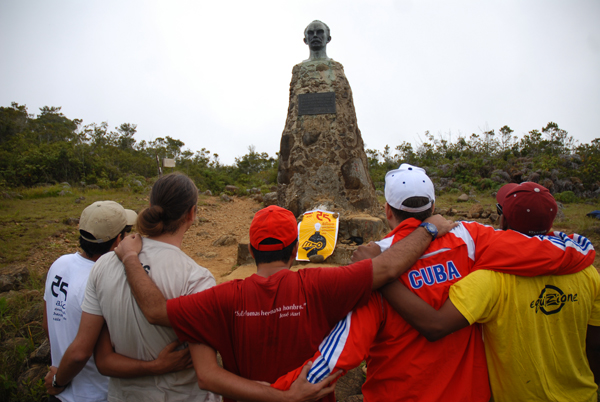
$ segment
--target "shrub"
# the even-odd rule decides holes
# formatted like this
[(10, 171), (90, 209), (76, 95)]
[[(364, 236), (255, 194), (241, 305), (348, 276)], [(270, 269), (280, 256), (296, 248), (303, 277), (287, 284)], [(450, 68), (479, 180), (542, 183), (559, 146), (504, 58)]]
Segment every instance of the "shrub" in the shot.
[(558, 201), (564, 203), (573, 203), (578, 202), (578, 199), (572, 191), (564, 191), (566, 192), (558, 193), (554, 194), (554, 198)]

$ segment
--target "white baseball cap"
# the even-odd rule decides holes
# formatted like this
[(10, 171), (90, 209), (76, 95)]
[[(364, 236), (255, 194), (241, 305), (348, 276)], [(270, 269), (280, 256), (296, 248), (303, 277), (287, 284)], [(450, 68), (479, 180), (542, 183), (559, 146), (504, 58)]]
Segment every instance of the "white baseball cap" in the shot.
[[(404, 163), (397, 169), (389, 171), (385, 177), (385, 197), (388, 204), (396, 209), (414, 213), (422, 212), (430, 208), (435, 201), (435, 192), (433, 184), (424, 169)], [(416, 208), (407, 207), (403, 205), (404, 201), (412, 197), (426, 197), (430, 200), (426, 205)]]
[(134, 211), (124, 209), (119, 203), (112, 201), (98, 201), (85, 208), (81, 215), (79, 225), (79, 229), (91, 234), (96, 239), (89, 239), (82, 235), (82, 238), (89, 242), (96, 243), (103, 243), (115, 238), (127, 225), (134, 225), (138, 216)]

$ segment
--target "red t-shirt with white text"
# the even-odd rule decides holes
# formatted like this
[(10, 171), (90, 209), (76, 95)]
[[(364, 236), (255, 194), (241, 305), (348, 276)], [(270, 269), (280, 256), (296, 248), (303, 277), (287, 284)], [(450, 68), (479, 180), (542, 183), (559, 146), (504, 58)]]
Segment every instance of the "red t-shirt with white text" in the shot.
[(295, 272), (285, 269), (265, 278), (255, 274), (244, 280), (233, 280), (196, 294), (168, 300), (167, 311), (170, 322), (180, 340), (195, 343), (206, 343), (221, 353), (224, 368), (247, 379), (274, 382), (280, 376), (296, 368), (312, 355), (327, 334), (349, 311), (366, 304), (371, 293), (372, 279), (372, 260), (366, 260), (346, 267), (324, 268), (307, 268)]

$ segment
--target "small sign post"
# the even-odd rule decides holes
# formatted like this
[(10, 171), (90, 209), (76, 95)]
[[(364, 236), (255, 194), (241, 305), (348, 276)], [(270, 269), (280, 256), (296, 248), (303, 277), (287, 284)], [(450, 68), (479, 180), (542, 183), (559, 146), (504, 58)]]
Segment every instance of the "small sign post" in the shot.
[(165, 158), (164, 160), (163, 158), (163, 167), (166, 167), (173, 168), (176, 166), (176, 162), (175, 159), (169, 159)]

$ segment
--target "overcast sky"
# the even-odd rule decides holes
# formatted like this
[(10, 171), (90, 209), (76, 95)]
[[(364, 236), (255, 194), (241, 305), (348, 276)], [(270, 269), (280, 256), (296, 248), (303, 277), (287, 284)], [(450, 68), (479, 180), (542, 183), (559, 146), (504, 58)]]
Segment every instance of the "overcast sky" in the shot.
[(0, 0), (0, 107), (14, 102), (27, 105), (29, 112), (37, 115), (41, 106), (61, 106), (66, 117), (83, 119), (83, 124), (107, 122), (112, 129), (123, 123), (137, 124), (137, 141), (169, 136), (183, 141), (192, 152), (205, 148), (220, 155), (221, 163), (231, 164), (251, 146), (272, 156), (277, 152), (286, 117), (292, 67), (308, 57), (308, 48), (302, 41), (304, 27), (317, 18), (330, 26), (332, 39), (327, 49), (328, 56), (342, 63), (353, 91), (358, 122), (366, 147), (381, 150), (388, 143), (392, 148), (406, 140), (417, 146), (426, 130), (452, 139), (508, 125), (520, 136), (554, 121), (582, 144), (600, 136), (600, 0), (372, 1), (126, 1)]

